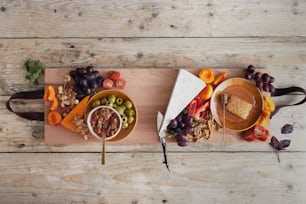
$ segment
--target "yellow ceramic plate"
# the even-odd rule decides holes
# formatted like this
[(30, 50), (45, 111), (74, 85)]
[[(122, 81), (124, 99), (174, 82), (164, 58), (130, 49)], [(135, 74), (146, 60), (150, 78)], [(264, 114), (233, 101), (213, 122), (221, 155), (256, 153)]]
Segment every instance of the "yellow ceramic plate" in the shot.
[(116, 97), (120, 97), (124, 100), (129, 100), (132, 102), (133, 106), (132, 108), (134, 111), (135, 112), (134, 119), (133, 123), (129, 124), (128, 128), (124, 129), (121, 129), (121, 130), (116, 137), (113, 138), (108, 140), (109, 141), (116, 141), (121, 140), (128, 136), (135, 128), (137, 123), (138, 117), (138, 113), (135, 104), (131, 98), (124, 93), (117, 90), (109, 89), (111, 90), (105, 90), (98, 92), (90, 98), (85, 109), (84, 115), (86, 119), (86, 117), (92, 108), (92, 105), (95, 100), (104, 98), (112, 94), (116, 96)]
[[(236, 131), (243, 131), (248, 129), (255, 125), (259, 119), (262, 113), (263, 109), (263, 97), (261, 91), (251, 82), (245, 79), (241, 78), (231, 78), (221, 83), (214, 91), (213, 95), (211, 99), (211, 112), (214, 118), (219, 125), (223, 127), (224, 120), (225, 122), (225, 128)], [(242, 99), (252, 104), (252, 108), (247, 118), (243, 119), (225, 109), (225, 120), (223, 119), (223, 105), (220, 99), (222, 94), (226, 94), (230, 97), (233, 95), (237, 96)]]

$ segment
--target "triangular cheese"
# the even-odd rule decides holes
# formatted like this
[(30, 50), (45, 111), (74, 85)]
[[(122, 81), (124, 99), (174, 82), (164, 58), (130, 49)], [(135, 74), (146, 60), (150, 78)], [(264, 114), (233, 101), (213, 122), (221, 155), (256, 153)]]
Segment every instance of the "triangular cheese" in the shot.
[(171, 120), (175, 118), (199, 93), (206, 85), (202, 80), (193, 74), (183, 69), (180, 69), (170, 98), (162, 124), (160, 127), (159, 131), (159, 135), (160, 137), (164, 137), (166, 133), (167, 126)]

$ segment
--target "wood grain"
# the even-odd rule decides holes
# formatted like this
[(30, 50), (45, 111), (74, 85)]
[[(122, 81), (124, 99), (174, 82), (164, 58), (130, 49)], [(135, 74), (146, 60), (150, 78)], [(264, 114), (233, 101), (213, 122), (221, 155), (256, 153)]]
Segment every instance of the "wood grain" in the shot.
[[(0, 85), (0, 95), (9, 95), (21, 90), (33, 90), (25, 80), (25, 72), (23, 64), (27, 58), (39, 59), (47, 67), (70, 67), (85, 66), (90, 64), (100, 68), (199, 68), (203, 67), (222, 68), (244, 68), (250, 64), (260, 67), (269, 69), (276, 78), (276, 82), (281, 86), (287, 86), (297, 84), (305, 87), (306, 65), (306, 40), (302, 38), (222, 38), (215, 39), (211, 38), (149, 38), (131, 39), (113, 38), (109, 39), (106, 38), (102, 39), (0, 39), (0, 62), (1, 66)], [(44, 81), (42, 76), (41, 81), (41, 89)]]
[(279, 198), (281, 203), (293, 202), (302, 204), (306, 197), (304, 191), (306, 184), (305, 174), (306, 168), (305, 162), (306, 157), (304, 153), (280, 153), (281, 163), (278, 163), (274, 153), (192, 153), (177, 153), (169, 153), (171, 173), (167, 171), (161, 160), (161, 155), (157, 153), (115, 153), (107, 154), (107, 162), (106, 166), (100, 166), (100, 153), (32, 154), (0, 154), (0, 187), (1, 201), (5, 203), (15, 203), (21, 200), (26, 203), (152, 203), (240, 203), (243, 199), (243, 203), (268, 203), (274, 201), (274, 198)]
[[(273, 203), (304, 203), (306, 199), (305, 161), (306, 127), (305, 105), (283, 109), (272, 119), (271, 134), (281, 139), (291, 139), (290, 147), (280, 154), (281, 163), (277, 162), (275, 154), (268, 143), (238, 143), (225, 145), (201, 143), (190, 145), (186, 148), (181, 148), (174, 144), (168, 144), (171, 174), (164, 168), (160, 144), (107, 144), (107, 166), (100, 166), (100, 145), (95, 143), (60, 145), (48, 145), (44, 143), (44, 123), (21, 119), (6, 110), (5, 103), (9, 96), (16, 92), (37, 89), (29, 86), (25, 79), (24, 61), (28, 58), (39, 59), (47, 67), (55, 68), (85, 66), (90, 64), (100, 68), (198, 68), (206, 67), (221, 68), (244, 68), (249, 64), (268, 69), (276, 79), (275, 86), (282, 87), (297, 85), (306, 88), (306, 28), (305, 24), (306, 4), (304, 0), (263, 1), (257, 0), (240, 0), (232, 1), (210, 0), (203, 1), (193, 0), (178, 1), (172, 0), (161, 1), (139, 0), (97, 1), (72, 1), (2, 0), (0, 4), (0, 172), (0, 191), (1, 203), (165, 203)], [(44, 110), (44, 105), (42, 101), (12, 102), (16, 110)], [(289, 135), (280, 135), (280, 127), (288, 122), (294, 125), (294, 132)], [(287, 103), (301, 99), (300, 94), (275, 99), (279, 103)], [(39, 88), (44, 88), (44, 81), (42, 75)]]
[(0, 21), (0, 37), (5, 38), (24, 38), (93, 37), (240, 37), (275, 36), (279, 37), (290, 36), (306, 36), (305, 18), (306, 2), (302, 1), (283, 0), (283, 1), (266, 1), (242, 0), (232, 1), (212, 0), (206, 1), (188, 0), (178, 2), (174, 0), (162, 1), (139, 0), (101, 1), (53, 1), (49, 0), (43, 1), (10, 1), (6, 0), (1, 2)]

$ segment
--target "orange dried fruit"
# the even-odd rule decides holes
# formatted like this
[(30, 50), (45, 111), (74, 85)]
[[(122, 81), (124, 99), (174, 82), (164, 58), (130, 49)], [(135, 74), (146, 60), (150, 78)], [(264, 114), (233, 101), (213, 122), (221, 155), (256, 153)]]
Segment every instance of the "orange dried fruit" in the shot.
[(214, 81), (215, 77), (213, 71), (213, 70), (206, 68), (201, 70), (200, 70), (198, 74), (199, 78), (207, 84), (212, 83)]
[(203, 90), (199, 93), (199, 95), (202, 100), (206, 100), (210, 99), (213, 93), (213, 88), (211, 84), (207, 84)]
[(218, 85), (227, 78), (228, 74), (227, 72), (223, 72), (217, 75), (212, 83), (215, 88), (217, 85)]
[(45, 91), (44, 98), (45, 101), (53, 101), (55, 97), (55, 90), (53, 86), (52, 85), (48, 85), (48, 86)]
[(48, 122), (51, 126), (55, 126), (60, 124), (62, 120), (62, 117), (60, 113), (56, 111), (51, 111), (50, 113), (49, 111), (48, 118)]
[(264, 110), (262, 113), (262, 114), (259, 120), (258, 119), (257, 125), (260, 125), (265, 127), (269, 124), (270, 118), (270, 112)]
[(272, 98), (273, 97), (268, 96), (264, 96), (263, 98), (264, 100), (264, 111), (270, 112), (270, 113), (274, 111), (275, 109), (275, 104)]
[(51, 111), (55, 111), (58, 107), (59, 106), (59, 102), (56, 96), (53, 101), (51, 103), (49, 108)]

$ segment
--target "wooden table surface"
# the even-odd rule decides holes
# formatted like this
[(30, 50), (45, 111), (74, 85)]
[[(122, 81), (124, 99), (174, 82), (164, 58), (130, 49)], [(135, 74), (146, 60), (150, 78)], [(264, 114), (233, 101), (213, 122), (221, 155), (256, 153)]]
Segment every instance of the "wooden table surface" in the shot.
[[(239, 143), (222, 145), (209, 143), (193, 144), (183, 149), (175, 144), (168, 144), (171, 173), (168, 172), (163, 164), (162, 150), (160, 144), (107, 144), (107, 165), (100, 166), (100, 147), (98, 143), (59, 145), (48, 145), (44, 143), (44, 123), (22, 119), (5, 109), (5, 104), (10, 95), (20, 91), (35, 90), (44, 86), (43, 76), (38, 87), (31, 87), (25, 79), (25, 71), (23, 64), (27, 58), (38, 59), (47, 67), (73, 67), (91, 65), (102, 68), (200, 68), (204, 67), (241, 69), (250, 64), (268, 69), (276, 79), (276, 87), (300, 86), (306, 89), (306, 2), (301, 0), (273, 0), (269, 1), (251, 0), (223, 1), (218, 0), (154, 1), (149, 0), (87, 1), (34, 1), (2, 0), (0, 4), (0, 137), (0, 203), (193, 203), (303, 203), (306, 199), (306, 135), (306, 116), (305, 105), (283, 109), (271, 121), (270, 133), (280, 139), (291, 139), (291, 145), (287, 150), (280, 153), (280, 163), (276, 160), (276, 155), (267, 142)], [(44, 106), (42, 100), (13, 103), (15, 110), (43, 110)], [(277, 104), (301, 100), (300, 94), (276, 99)], [(285, 123), (294, 124), (294, 132), (289, 135), (281, 135), (280, 130)]]

